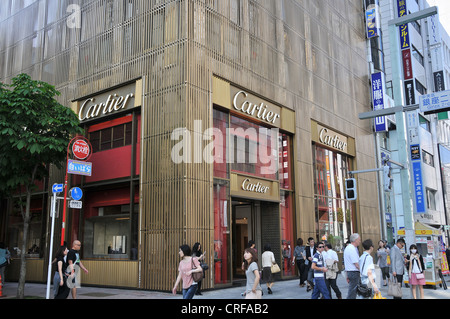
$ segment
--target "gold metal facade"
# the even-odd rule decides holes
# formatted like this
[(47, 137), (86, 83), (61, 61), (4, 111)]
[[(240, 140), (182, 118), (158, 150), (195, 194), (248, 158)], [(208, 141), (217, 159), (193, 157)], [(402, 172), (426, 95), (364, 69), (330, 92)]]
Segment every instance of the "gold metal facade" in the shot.
[[(142, 105), (140, 195), (140, 289), (171, 290), (177, 275), (178, 249), (181, 244), (200, 242), (207, 252), (208, 264), (213, 265), (213, 245), (214, 227), (212, 189), (212, 165), (194, 160), (202, 155), (192, 150), (193, 163), (175, 164), (170, 154), (175, 143), (171, 135), (177, 128), (186, 128), (192, 139), (203, 136), (203, 131), (212, 126), (212, 108), (213, 76), (219, 77), (295, 111), (295, 160), (296, 230), (299, 237), (315, 236), (314, 195), (311, 120), (315, 121), (355, 139), (355, 160), (358, 169), (372, 168), (375, 161), (373, 138), (369, 121), (358, 121), (358, 113), (368, 111), (370, 106), (363, 17), (360, 1), (332, 0), (90, 0), (69, 1), (51, 0), (22, 1), (2, 0), (0, 4), (0, 79), (7, 82), (18, 73), (25, 72), (38, 79), (54, 84), (61, 93), (60, 102), (70, 107), (71, 101), (138, 78), (143, 80)], [(377, 193), (375, 173), (358, 176), (358, 231), (366, 238), (378, 239), (380, 235)], [(80, 25), (68, 23), (78, 11), (67, 11), (69, 2), (79, 5)], [(212, 268), (203, 283), (204, 288), (214, 287)], [(195, 121), (202, 121), (201, 130), (195, 125)]]

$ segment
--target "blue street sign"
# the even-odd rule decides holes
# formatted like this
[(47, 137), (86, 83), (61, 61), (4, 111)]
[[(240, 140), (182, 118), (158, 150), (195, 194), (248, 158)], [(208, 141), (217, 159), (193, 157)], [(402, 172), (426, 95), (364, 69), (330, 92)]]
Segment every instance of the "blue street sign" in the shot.
[(64, 185), (62, 184), (53, 184), (52, 188), (52, 192), (55, 193), (61, 193), (63, 191)]
[(82, 198), (83, 194), (82, 190), (78, 187), (74, 187), (70, 189), (70, 194), (73, 200), (78, 201)]
[(81, 175), (90, 176), (92, 175), (92, 163), (88, 162), (78, 161), (69, 159), (68, 163), (67, 172), (71, 174)]

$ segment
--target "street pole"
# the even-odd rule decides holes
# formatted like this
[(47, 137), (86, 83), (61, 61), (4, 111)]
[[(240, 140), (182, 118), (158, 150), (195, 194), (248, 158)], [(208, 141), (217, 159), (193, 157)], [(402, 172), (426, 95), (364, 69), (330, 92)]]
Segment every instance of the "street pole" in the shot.
[(53, 249), (54, 229), (55, 225), (56, 205), (56, 201), (57, 199), (56, 194), (54, 191), (51, 203), (51, 213), (52, 221), (51, 228), (50, 241), (49, 258), (48, 267), (47, 286), (46, 299), (50, 299), (50, 294), (51, 276), (52, 270), (51, 272), (52, 266), (52, 257), (53, 259), (52, 253)]
[[(402, 201), (405, 231), (405, 237), (407, 245), (415, 243), (414, 207), (412, 198), (414, 187), (411, 180), (411, 170), (409, 156), (409, 139), (407, 135), (407, 130), (405, 120), (405, 110), (396, 109), (395, 116), (396, 122), (398, 159), (407, 169), (400, 170), (400, 175), (402, 194)], [(426, 17), (437, 14), (437, 7), (433, 7), (388, 21), (389, 29), (390, 49), (392, 73), (392, 82), (395, 105), (403, 107), (403, 90), (402, 69), (400, 61), (400, 55), (399, 26), (414, 21), (426, 18)], [(411, 112), (417, 112), (416, 109)]]

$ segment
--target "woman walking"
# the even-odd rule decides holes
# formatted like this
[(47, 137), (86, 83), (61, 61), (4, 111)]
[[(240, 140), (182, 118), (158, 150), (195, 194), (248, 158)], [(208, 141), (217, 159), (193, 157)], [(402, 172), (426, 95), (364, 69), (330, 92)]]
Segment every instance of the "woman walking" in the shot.
[(197, 258), (191, 257), (191, 248), (187, 245), (181, 245), (179, 251), (179, 255), (182, 260), (180, 261), (178, 269), (179, 273), (173, 288), (172, 291), (175, 296), (178, 284), (182, 281), (182, 288), (183, 299), (192, 299), (197, 289), (197, 283), (193, 280), (192, 273), (197, 272), (201, 272), (203, 271)]
[(423, 271), (424, 269), (424, 265), (423, 258), (418, 252), (417, 246), (413, 243), (410, 247), (410, 251), (409, 274), (410, 282), (412, 289), (413, 299), (417, 299), (416, 287), (419, 286), (420, 294), (420, 298), (424, 300), (424, 291), (423, 287), (426, 283)]
[[(380, 293), (375, 281), (376, 277), (375, 272), (375, 268), (371, 254), (373, 250), (373, 243), (371, 239), (366, 239), (362, 244), (364, 251), (359, 260), (360, 270), (360, 277), (361, 283), (366, 285), (370, 288), (373, 288), (373, 292), (376, 294)], [(362, 299), (367, 298), (372, 298), (370, 297), (361, 297)]]
[[(204, 260), (205, 257), (204, 254), (201, 249), (201, 244), (198, 242), (196, 242), (193, 247), (192, 252), (192, 257), (197, 257), (200, 263)], [(204, 279), (201, 279), (197, 284), (197, 290), (195, 293), (195, 295), (202, 295), (201, 290), (202, 280)], [(203, 278), (205, 278), (205, 273), (202, 267), (203, 274)]]
[(69, 250), (66, 245), (61, 245), (58, 250), (55, 257), (56, 261), (56, 269), (53, 281), (54, 285), (54, 299), (67, 299), (70, 292), (70, 288), (66, 285), (67, 277), (67, 269), (68, 265), (67, 256)]
[(379, 244), (379, 246), (377, 252), (378, 262), (378, 266), (380, 267), (382, 274), (383, 282), (383, 286), (387, 286), (387, 281), (390, 277), (389, 274), (389, 266), (387, 260), (388, 255), (389, 257), (389, 249), (385, 246), (385, 242), (381, 239), (378, 244)]
[(274, 283), (273, 276), (271, 269), (272, 265), (276, 263), (274, 255), (269, 244), (264, 245), (264, 252), (262, 255), (263, 278), (263, 281), (267, 284), (268, 294), (272, 294), (272, 292), (271, 287), (272, 289)]
[(246, 272), (246, 277), (247, 281), (246, 284), (245, 299), (262, 299), (262, 290), (260, 284), (260, 276), (257, 262), (258, 262), (257, 254), (255, 250), (251, 248), (246, 248), (244, 252), (244, 268)]
[(296, 247), (295, 247), (292, 261), (293, 265), (295, 263), (297, 266), (299, 274), (299, 280), (300, 280), (299, 284), (300, 288), (305, 286), (306, 275), (305, 268), (305, 248), (303, 244), (303, 240), (302, 238), (298, 238)]

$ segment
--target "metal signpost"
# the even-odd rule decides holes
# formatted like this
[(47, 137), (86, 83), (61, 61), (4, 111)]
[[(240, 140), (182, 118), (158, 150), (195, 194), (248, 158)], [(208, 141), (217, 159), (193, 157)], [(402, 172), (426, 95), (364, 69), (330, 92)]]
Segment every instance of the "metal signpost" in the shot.
[(414, 173), (410, 172), (409, 159), (409, 154), (410, 150), (408, 144), (407, 129), (405, 121), (405, 113), (412, 111), (417, 112), (419, 105), (410, 100), (410, 105), (403, 106), (403, 96), (405, 96), (403, 89), (403, 83), (400, 60), (399, 28), (404, 26), (411, 22), (429, 17), (437, 14), (437, 7), (432, 7), (421, 11), (406, 15), (400, 17), (389, 21), (389, 28), (390, 44), (392, 67), (392, 75), (393, 93), (396, 107), (386, 109), (373, 111), (359, 114), (359, 119), (372, 119), (381, 116), (395, 114), (397, 130), (398, 154), (400, 163), (407, 168), (400, 171), (402, 194), (402, 200), (405, 228), (406, 240), (407, 244), (413, 243), (415, 238), (413, 211), (413, 203), (412, 199), (413, 189), (410, 176)]
[(52, 273), (51, 269), (52, 267), (52, 258), (53, 258), (52, 254), (53, 248), (54, 232), (56, 213), (56, 200), (58, 199), (57, 194), (61, 193), (64, 189), (64, 185), (62, 184), (54, 184), (52, 188), (52, 191), (53, 195), (51, 201), (51, 212), (50, 212), (52, 220), (51, 226), (50, 247), (49, 256), (48, 269), (47, 284), (47, 288), (46, 299), (50, 299), (51, 272)]

